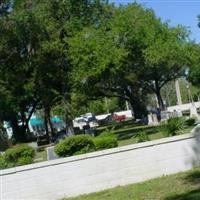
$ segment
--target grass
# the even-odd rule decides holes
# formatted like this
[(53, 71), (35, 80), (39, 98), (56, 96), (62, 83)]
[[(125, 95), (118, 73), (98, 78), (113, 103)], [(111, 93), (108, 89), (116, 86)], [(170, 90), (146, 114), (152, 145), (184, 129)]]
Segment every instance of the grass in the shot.
[(41, 150), (43, 151), (36, 152), (36, 157), (35, 155), (34, 161), (35, 163), (45, 161), (47, 161), (47, 155), (46, 150)]
[(200, 167), (186, 172), (173, 175), (165, 176), (138, 184), (129, 185), (121, 187), (118, 187), (100, 192), (87, 195), (80, 196), (75, 198), (68, 198), (62, 200), (200, 200)]
[[(160, 130), (158, 129), (161, 127), (149, 127), (149, 129), (146, 129), (146, 133), (147, 132), (150, 139), (151, 140), (162, 139), (160, 138), (168, 137)], [(133, 137), (137, 132), (137, 131), (141, 131), (139, 130), (135, 131), (135, 132), (130, 131), (129, 133), (126, 133), (126, 138), (129, 134), (130, 138), (126, 139), (122, 139), (120, 140), (119, 138), (118, 142), (119, 146), (123, 146), (137, 143), (138, 138)], [(182, 134), (185, 134), (190, 132), (193, 129), (193, 125), (192, 127), (188, 127), (183, 130)], [(143, 130), (142, 128), (141, 130)]]

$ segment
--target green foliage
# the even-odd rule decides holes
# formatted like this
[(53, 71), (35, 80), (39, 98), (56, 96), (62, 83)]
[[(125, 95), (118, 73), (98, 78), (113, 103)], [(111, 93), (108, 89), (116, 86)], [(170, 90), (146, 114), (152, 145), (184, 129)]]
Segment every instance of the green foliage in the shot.
[[(0, 120), (10, 122), (13, 129), (14, 136), (17, 142), (24, 140), (29, 118), (36, 108), (48, 110), (45, 115), (49, 115), (52, 107), (56, 104), (60, 103), (60, 96), (69, 102), (72, 88), (72, 84), (69, 80), (72, 65), (69, 60), (68, 39), (72, 37), (84, 27), (98, 24), (99, 28), (103, 24), (108, 17), (107, 7), (105, 1), (76, 1), (72, 0), (62, 1), (34, 1), (28, 0), (22, 1), (20, 0), (16, 1), (6, 0), (0, 3), (0, 16), (8, 9), (4, 7), (9, 1), (13, 5), (6, 17), (0, 17), (0, 37), (0, 94), (1, 98), (0, 105)], [(18, 121), (22, 122), (22, 128), (19, 128)], [(65, 115), (70, 114), (65, 112)]]
[(70, 156), (83, 153), (89, 152), (94, 150), (95, 148), (94, 143), (91, 136), (87, 135), (78, 135), (76, 136), (72, 136), (67, 138), (55, 146), (55, 150), (56, 154), (62, 157)]
[(106, 149), (113, 148), (118, 146), (117, 136), (111, 132), (107, 130), (102, 133), (102, 134), (95, 138), (90, 137), (92, 136), (86, 135), (81, 135), (73, 136), (66, 138), (66, 139), (55, 146), (55, 151), (58, 156), (63, 157), (69, 156), (82, 154), (90, 152), (97, 150), (101, 150)]
[(192, 83), (193, 84), (199, 88), (200, 84), (200, 63), (199, 65), (200, 61), (200, 46), (198, 44), (192, 43), (189, 48), (191, 61), (189, 71), (189, 77), (188, 77), (189, 79)]
[[(187, 63), (188, 56), (190, 51), (186, 52), (187, 41), (187, 34), (184, 28), (180, 27), (171, 28), (168, 24), (161, 21), (152, 10), (135, 3), (124, 6), (113, 6), (102, 0), (89, 1), (83, 0), (45, 1), (20, 0), (16, 1), (6, 0), (0, 3), (0, 74), (0, 121), (8, 121), (12, 127), (16, 142), (25, 140), (29, 120), (32, 113), (38, 108), (45, 111), (45, 121), (49, 121), (52, 108), (61, 113), (66, 122), (70, 121), (74, 116), (89, 109), (96, 113), (106, 111), (101, 100), (91, 101), (91, 99), (102, 99), (106, 96), (113, 97), (129, 101), (134, 111), (135, 117), (141, 117), (145, 115), (146, 94), (155, 92), (161, 101), (160, 90), (167, 82), (179, 76), (183, 68)], [(111, 112), (118, 109), (113, 102), (107, 102)], [(199, 78), (198, 58), (196, 59), (194, 71)], [(6, 2), (13, 5), (12, 9), (7, 13)], [(20, 121), (23, 126), (18, 126)]]
[(184, 125), (184, 119), (179, 117), (174, 117), (176, 118), (170, 118), (165, 125), (163, 125), (164, 130), (164, 134), (166, 134), (166, 136), (174, 136), (180, 134), (182, 132)]
[(17, 166), (19, 166), (33, 163), (33, 158), (29, 156), (24, 156), (26, 157), (20, 157), (17, 161)]
[(150, 141), (150, 139), (147, 133), (143, 131), (144, 132), (137, 133), (137, 134), (133, 136), (133, 138), (137, 138), (137, 143), (146, 142), (146, 141)]
[(3, 127), (2, 123), (0, 123), (0, 152), (3, 151), (5, 151), (9, 146), (8, 145), (9, 141), (5, 130)]
[(101, 150), (106, 149), (113, 148), (118, 146), (117, 136), (113, 133), (107, 130), (105, 131), (95, 138), (94, 137), (94, 142), (96, 150)]
[(5, 156), (5, 160), (8, 164), (9, 165), (14, 166), (18, 166), (22, 165), (29, 164), (33, 163), (33, 161), (35, 154), (35, 150), (31, 147), (27, 145), (23, 145), (23, 144), (21, 145), (17, 145), (5, 151), (4, 158)]
[(33, 163), (33, 161), (35, 154), (35, 150), (27, 145), (17, 145), (11, 148), (7, 149), (3, 155), (0, 155), (0, 169), (3, 169), (18, 166), (29, 164)]
[(193, 126), (195, 124), (196, 120), (197, 119), (193, 117), (185, 120), (185, 125), (188, 126)]
[(87, 153), (95, 151), (95, 147), (92, 147), (88, 145), (84, 147), (80, 150), (75, 152), (73, 155), (78, 155)]
[(5, 159), (4, 155), (0, 155), (0, 169), (4, 169), (8, 167), (8, 164)]

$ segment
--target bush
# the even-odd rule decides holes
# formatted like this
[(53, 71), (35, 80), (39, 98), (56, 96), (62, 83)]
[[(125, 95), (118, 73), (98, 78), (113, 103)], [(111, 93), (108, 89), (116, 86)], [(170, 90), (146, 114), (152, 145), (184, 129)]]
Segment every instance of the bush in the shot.
[(113, 148), (118, 146), (118, 143), (116, 135), (111, 132), (107, 130), (105, 131), (100, 135), (98, 137), (94, 138), (95, 149), (97, 150), (101, 150), (106, 149)]
[(94, 143), (91, 136), (87, 135), (75, 135), (77, 136), (72, 136), (67, 138), (55, 146), (55, 151), (58, 156), (63, 157), (75, 155), (83, 153), (85, 153), (89, 152), (94, 151), (95, 147)]
[(6, 161), (5, 162), (5, 157), (2, 155), (0, 155), (0, 169), (4, 169), (8, 167), (8, 165)]
[(8, 146), (9, 143), (9, 140), (6, 132), (4, 128), (3, 129), (1, 122), (0, 124), (0, 151), (4, 151), (9, 148), (9, 144)]
[(193, 118), (186, 119), (185, 121), (185, 125), (188, 126), (193, 126), (195, 124), (196, 120), (197, 119), (193, 117)]
[(137, 143), (146, 142), (146, 141), (150, 141), (150, 139), (147, 133), (143, 132), (139, 133), (132, 137), (137, 138)]
[(167, 124), (164, 125), (164, 133), (168, 136), (173, 136), (177, 135), (181, 133), (184, 126), (184, 122), (183, 118), (181, 118), (175, 117), (177, 118), (172, 118), (167, 121)]
[(22, 165), (29, 164), (33, 163), (33, 161), (35, 154), (35, 150), (31, 147), (27, 145), (17, 145), (11, 148), (6, 150), (4, 155), (5, 161), (6, 162), (8, 166), (18, 166)]

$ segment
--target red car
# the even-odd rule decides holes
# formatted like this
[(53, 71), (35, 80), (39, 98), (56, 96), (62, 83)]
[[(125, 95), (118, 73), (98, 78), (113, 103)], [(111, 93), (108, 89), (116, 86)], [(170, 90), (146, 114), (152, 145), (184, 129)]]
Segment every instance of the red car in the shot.
[(126, 116), (124, 115), (120, 115), (114, 114), (113, 116), (113, 120), (117, 122), (120, 122), (125, 120), (126, 118)]

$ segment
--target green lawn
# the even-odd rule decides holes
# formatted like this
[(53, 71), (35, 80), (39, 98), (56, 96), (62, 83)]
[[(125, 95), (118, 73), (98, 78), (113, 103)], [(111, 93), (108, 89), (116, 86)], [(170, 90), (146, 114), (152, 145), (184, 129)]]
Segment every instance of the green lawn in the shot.
[[(132, 131), (135, 129), (131, 129), (129, 133), (126, 132), (125, 136), (124, 134), (124, 138), (129, 136), (129, 138), (128, 139), (124, 139), (123, 138), (122, 135), (119, 135), (122, 139), (119, 139), (118, 142), (119, 146), (123, 146), (137, 143), (138, 138), (133, 137), (133, 135), (141, 131), (139, 129), (136, 131)], [(159, 131), (159, 126), (157, 127), (149, 127), (145, 129), (145, 132), (147, 132), (150, 139), (150, 140), (154, 140), (159, 139), (166, 137), (164, 133), (160, 130)], [(190, 132), (194, 127), (192, 126), (193, 127), (188, 127), (183, 130), (182, 134), (185, 134)], [(143, 128), (140, 129), (143, 130), (144, 126)]]
[(48, 160), (47, 159), (47, 155), (46, 150), (41, 150), (43, 151), (36, 152), (35, 159), (34, 157), (34, 162), (40, 162)]
[(186, 172), (168, 176), (164, 176), (160, 178), (155, 179), (141, 183), (120, 187), (118, 187), (100, 192), (82, 196), (75, 198), (68, 198), (64, 200), (200, 200), (200, 167)]

